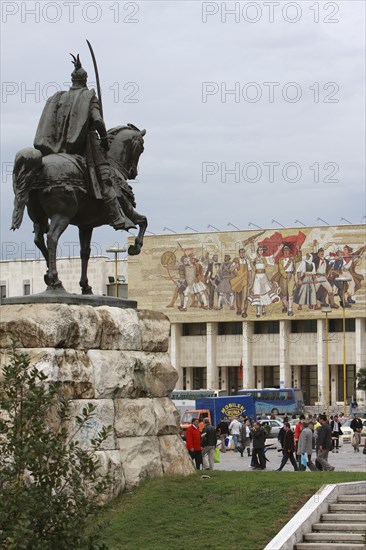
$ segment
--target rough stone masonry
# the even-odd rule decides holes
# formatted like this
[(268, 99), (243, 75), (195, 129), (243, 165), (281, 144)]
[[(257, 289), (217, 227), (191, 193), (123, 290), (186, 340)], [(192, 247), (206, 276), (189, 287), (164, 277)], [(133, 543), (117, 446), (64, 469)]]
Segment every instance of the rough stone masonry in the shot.
[(20, 349), (28, 353), (32, 365), (43, 371), (50, 381), (61, 381), (72, 399), (71, 408), (73, 420), (88, 401), (96, 405), (96, 415), (92, 422), (82, 431), (79, 438), (82, 448), (88, 448), (91, 440), (103, 425), (113, 425), (113, 433), (105, 442), (102, 450), (98, 452), (103, 471), (110, 471), (112, 479), (110, 498), (135, 485), (145, 478), (166, 475), (187, 475), (193, 472), (194, 468), (179, 434), (179, 413), (167, 395), (174, 387), (178, 376), (171, 364), (168, 352), (169, 321), (165, 315), (148, 310), (123, 309), (105, 306), (97, 307), (60, 304), (1, 305), (0, 313), (1, 366), (8, 363), (12, 336), (16, 337)]

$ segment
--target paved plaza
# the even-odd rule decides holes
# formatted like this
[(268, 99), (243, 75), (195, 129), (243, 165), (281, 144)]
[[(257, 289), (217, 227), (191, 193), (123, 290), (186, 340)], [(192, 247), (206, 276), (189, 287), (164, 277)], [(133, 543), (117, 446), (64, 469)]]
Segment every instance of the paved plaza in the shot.
[[(366, 456), (362, 453), (364, 441), (363, 437), (359, 452), (355, 452), (350, 443), (345, 443), (339, 449), (338, 453), (329, 452), (329, 463), (335, 467), (335, 471), (345, 471), (364, 472), (366, 475)], [(245, 450), (242, 458), (239, 452), (229, 451), (225, 453), (220, 453), (220, 463), (215, 463), (215, 470), (230, 471), (252, 471), (250, 464), (251, 459), (247, 454), (247, 450)], [(269, 461), (266, 465), (268, 471), (273, 471), (278, 469), (281, 461), (282, 453), (277, 451), (277, 448), (272, 448), (267, 451), (266, 456)], [(294, 471), (289, 460), (282, 471)], [(276, 439), (269, 439), (267, 443), (277, 444)], [(315, 461), (315, 450), (312, 455), (312, 460)], [(279, 477), (282, 472), (278, 472)], [(311, 472), (308, 469), (306, 471)]]

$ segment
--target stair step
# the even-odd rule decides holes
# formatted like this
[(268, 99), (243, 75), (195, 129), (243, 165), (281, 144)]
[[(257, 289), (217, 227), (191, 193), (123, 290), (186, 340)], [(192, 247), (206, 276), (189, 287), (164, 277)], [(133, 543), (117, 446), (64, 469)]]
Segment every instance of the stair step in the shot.
[(356, 513), (328, 513), (322, 514), (321, 519), (323, 521), (336, 522), (341, 521), (345, 522), (360, 523), (366, 524), (366, 513), (354, 512)]
[(359, 502), (366, 503), (366, 494), (359, 494), (357, 495), (339, 495), (337, 499), (338, 504), (339, 503), (344, 502), (353, 502), (351, 503)]
[(310, 549), (319, 550), (365, 550), (366, 546), (363, 544), (354, 543), (356, 544), (342, 543), (338, 544), (334, 543), (309, 543), (303, 542), (305, 543), (297, 543), (294, 548), (297, 550), (312, 550)]
[(338, 531), (343, 532), (360, 532), (365, 533), (365, 524), (364, 522), (348, 524), (342, 523), (337, 523), (325, 522), (323, 523), (314, 523), (312, 526), (313, 531), (330, 532)]
[(323, 542), (321, 541), (330, 542), (338, 542), (345, 541), (349, 543), (355, 542), (359, 542), (364, 543), (364, 537), (362, 533), (337, 532), (334, 533), (325, 532), (321, 533), (309, 533), (304, 535), (304, 540), (312, 542)]
[(366, 513), (366, 502), (364, 503), (346, 503), (330, 504), (329, 507), (329, 511), (332, 512), (338, 512), (336, 511), (344, 512), (353, 511)]

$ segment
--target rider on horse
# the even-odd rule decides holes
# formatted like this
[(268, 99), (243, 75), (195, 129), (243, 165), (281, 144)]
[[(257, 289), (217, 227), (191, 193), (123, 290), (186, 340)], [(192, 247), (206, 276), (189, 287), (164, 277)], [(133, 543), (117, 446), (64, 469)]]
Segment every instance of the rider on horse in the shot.
[(34, 142), (34, 147), (41, 152), (42, 156), (53, 154), (60, 154), (60, 162), (64, 156), (76, 163), (81, 172), (86, 172), (87, 180), (87, 193), (98, 199), (102, 199), (108, 214), (108, 223), (116, 230), (122, 229), (127, 230), (135, 227), (134, 223), (124, 214), (117, 197), (116, 191), (113, 185), (113, 170), (111, 170), (107, 155), (109, 145), (105, 123), (101, 115), (99, 101), (93, 89), (89, 90), (87, 86), (87, 73), (82, 67), (78, 56), (73, 61), (75, 68), (71, 75), (72, 85), (69, 91), (58, 92), (48, 99), (39, 122)]
[[(46, 260), (47, 268), (45, 279), (47, 290), (59, 290), (62, 286), (57, 269), (57, 247), (60, 237), (70, 224), (79, 227), (81, 267), (80, 285), (83, 294), (91, 294), (92, 290), (88, 282), (87, 269), (91, 251), (90, 244), (94, 228), (109, 224), (115, 229), (129, 230), (138, 226), (139, 230), (134, 243), (129, 246), (128, 255), (140, 254), (147, 225), (147, 217), (137, 212), (133, 190), (127, 181), (137, 178), (139, 157), (144, 150), (144, 136), (147, 130), (140, 130), (132, 124), (112, 128), (107, 133), (103, 118), (100, 91), (97, 98), (95, 91), (87, 88), (87, 74), (81, 65), (79, 58), (73, 56), (75, 68), (72, 74), (71, 90), (58, 92), (47, 101), (38, 126), (33, 147), (26, 147), (17, 152), (14, 163), (13, 174), (14, 203), (11, 230), (20, 228), (26, 207), (34, 229), (34, 241)], [(99, 78), (96, 73), (98, 90), (100, 90)]]

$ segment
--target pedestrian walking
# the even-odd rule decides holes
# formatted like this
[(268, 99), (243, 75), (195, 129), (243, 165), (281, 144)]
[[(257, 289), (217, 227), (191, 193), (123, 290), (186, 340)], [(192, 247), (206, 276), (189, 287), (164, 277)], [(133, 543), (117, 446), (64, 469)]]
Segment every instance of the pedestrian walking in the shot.
[(262, 470), (266, 469), (266, 459), (264, 454), (265, 438), (265, 432), (261, 426), (258, 422), (254, 422), (252, 430), (253, 446), (252, 456), (253, 464), (255, 464), (254, 469), (258, 470)]
[(225, 417), (221, 418), (220, 422), (217, 426), (217, 434), (219, 438), (221, 441), (221, 447), (220, 449), (222, 453), (226, 453), (226, 442), (225, 444), (226, 439), (229, 435), (229, 427), (227, 422), (225, 422)]
[(186, 447), (191, 457), (195, 462), (196, 468), (198, 471), (201, 467), (202, 463), (201, 434), (199, 427), (199, 418), (193, 418), (191, 425), (187, 428), (186, 433)]
[(343, 435), (340, 424), (338, 415), (335, 415), (330, 425), (331, 429), (331, 434), (333, 443), (333, 447), (332, 451), (334, 454), (334, 452), (338, 453), (339, 449), (339, 438), (342, 434)]
[(299, 463), (300, 461), (300, 457), (297, 449), (299, 437), (301, 432), (303, 428), (303, 423), (305, 420), (305, 415), (301, 414), (299, 418), (299, 420), (295, 426), (294, 430), (294, 434), (295, 450), (297, 457)]
[(250, 438), (251, 434), (249, 420), (250, 419), (246, 418), (240, 429), (239, 436), (239, 448), (238, 446), (241, 456), (242, 458), (243, 456), (244, 449), (247, 448), (248, 456), (250, 456), (250, 443), (251, 439)]
[(286, 431), (284, 427), (285, 423), (287, 423), (287, 420), (282, 427), (280, 429), (278, 433), (278, 439), (277, 437), (280, 447), (281, 452), (282, 450), (282, 456), (283, 454), (284, 444), (285, 434), (286, 436)]
[[(304, 422), (302, 431), (301, 431), (298, 443), (298, 454), (300, 457), (299, 470), (305, 470), (307, 466), (311, 471), (315, 471), (317, 469), (311, 461), (311, 457), (313, 445), (313, 433), (308, 422)], [(306, 465), (302, 463), (302, 459), (306, 461)]]
[(201, 436), (202, 438), (201, 447), (202, 445), (202, 452), (203, 468), (206, 470), (214, 470), (214, 452), (216, 445), (217, 440), (216, 429), (210, 423), (210, 418), (203, 418), (204, 425)]
[(285, 434), (284, 441), (283, 451), (283, 455), (280, 466), (277, 471), (281, 471), (286, 464), (289, 459), (292, 465), (293, 465), (294, 471), (298, 471), (298, 467), (296, 461), (294, 457), (295, 447), (294, 437), (294, 433), (292, 432), (290, 424), (287, 421), (284, 425)]
[(241, 425), (241, 422), (239, 421), (239, 417), (237, 417), (230, 423), (229, 427), (229, 431), (233, 438), (234, 444), (235, 449), (234, 447), (235, 452), (238, 452), (238, 442)]
[(331, 432), (331, 428), (327, 420), (326, 415), (320, 415), (319, 418), (320, 426), (317, 431), (318, 433), (316, 444), (317, 446), (317, 459), (318, 463), (322, 466), (323, 470), (328, 470), (332, 471), (336, 468), (330, 465), (328, 461), (328, 455), (333, 446), (332, 441)]
[(355, 452), (359, 452), (359, 448), (361, 441), (362, 422), (360, 418), (359, 417), (358, 413), (355, 413), (353, 420), (351, 422), (350, 426), (354, 433), (353, 432), (352, 441), (352, 445), (354, 449)]

